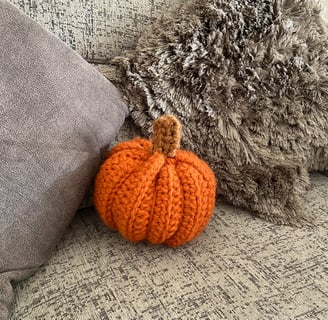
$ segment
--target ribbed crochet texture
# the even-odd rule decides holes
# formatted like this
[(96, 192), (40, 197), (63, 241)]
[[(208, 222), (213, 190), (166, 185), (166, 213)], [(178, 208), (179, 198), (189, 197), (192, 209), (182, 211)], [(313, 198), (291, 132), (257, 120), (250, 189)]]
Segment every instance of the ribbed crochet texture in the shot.
[(214, 209), (215, 201), (216, 183), (214, 174), (208, 165), (191, 152), (179, 150), (181, 126), (177, 119), (172, 116), (164, 116), (155, 121), (152, 141), (139, 138), (118, 144), (109, 153), (96, 178), (94, 196), (95, 205), (100, 216), (107, 226), (120, 232), (125, 239), (135, 242), (145, 240), (153, 244), (165, 244), (172, 247), (184, 244), (198, 236), (206, 226)]

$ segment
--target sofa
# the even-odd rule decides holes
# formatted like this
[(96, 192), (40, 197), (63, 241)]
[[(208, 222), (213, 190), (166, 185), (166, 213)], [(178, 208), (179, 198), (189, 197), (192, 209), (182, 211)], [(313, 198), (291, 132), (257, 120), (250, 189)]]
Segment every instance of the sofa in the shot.
[[(117, 232), (107, 228), (88, 199), (84, 201), (61, 237), (54, 251), (49, 253), (49, 259), (26, 279), (14, 283), (14, 300), (10, 319), (71, 319), (88, 320), (95, 319), (253, 319), (328, 319), (328, 280), (327, 276), (328, 254), (328, 173), (312, 172), (311, 177), (311, 186), (304, 198), (305, 212), (315, 220), (315, 225), (300, 227), (284, 226), (262, 220), (245, 210), (234, 207), (219, 199), (210, 222), (201, 235), (189, 243), (177, 248), (154, 246), (144, 242), (130, 244)], [(144, 27), (158, 15), (180, 2), (172, 0), (134, 1), (74, 0), (66, 3), (54, 0), (48, 2), (13, 0), (9, 1), (39, 24), (64, 42), (90, 64), (95, 65), (108, 64), (111, 59), (125, 50), (133, 48)], [(128, 117), (111, 145), (141, 134)], [(327, 6), (323, 13), (328, 18), (328, 1), (323, 0), (322, 4)]]

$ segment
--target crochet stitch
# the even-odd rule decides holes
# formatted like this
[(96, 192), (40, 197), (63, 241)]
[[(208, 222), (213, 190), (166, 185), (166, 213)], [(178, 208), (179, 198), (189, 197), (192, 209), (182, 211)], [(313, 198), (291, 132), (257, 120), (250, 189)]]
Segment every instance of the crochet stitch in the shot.
[(181, 134), (181, 125), (174, 116), (163, 116), (154, 122), (152, 141), (139, 138), (118, 144), (109, 153), (96, 178), (94, 196), (95, 206), (101, 218), (107, 226), (120, 232), (125, 239), (135, 242), (145, 240), (153, 244), (159, 244), (164, 243), (169, 246), (175, 247), (190, 241), (199, 235), (207, 224), (211, 216), (215, 205), (216, 183), (214, 174), (208, 165), (191, 152), (179, 149)]

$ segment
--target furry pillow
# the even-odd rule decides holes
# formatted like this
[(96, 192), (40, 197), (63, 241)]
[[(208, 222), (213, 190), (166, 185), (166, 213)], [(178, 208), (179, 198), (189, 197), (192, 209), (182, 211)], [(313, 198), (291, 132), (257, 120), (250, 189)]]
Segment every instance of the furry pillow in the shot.
[(259, 0), (249, 1), (227, 0), (191, 0), (159, 19), (146, 30), (140, 39), (136, 49), (114, 59), (112, 67), (102, 68), (103, 73), (123, 90), (130, 106), (132, 116), (137, 124), (149, 135), (152, 120), (163, 114), (175, 114), (184, 126), (184, 146), (196, 153), (210, 164), (217, 175), (219, 191), (230, 203), (249, 209), (265, 219), (283, 224), (304, 224), (309, 218), (302, 213), (302, 198), (309, 183), (308, 171), (328, 169), (328, 49), (327, 26), (321, 17), (318, 2), (307, 0)]

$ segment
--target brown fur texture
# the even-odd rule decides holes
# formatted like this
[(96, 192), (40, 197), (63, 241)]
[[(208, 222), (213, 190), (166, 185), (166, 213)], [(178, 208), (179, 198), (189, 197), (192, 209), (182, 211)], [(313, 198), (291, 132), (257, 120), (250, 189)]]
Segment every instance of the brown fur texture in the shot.
[(309, 170), (328, 170), (328, 51), (327, 26), (321, 17), (318, 2), (310, 0), (192, 0), (156, 20), (142, 35), (135, 50), (114, 59), (112, 66), (99, 69), (120, 87), (129, 103), (132, 117), (145, 134), (149, 135), (153, 120), (164, 114), (174, 114), (183, 124), (183, 147), (193, 151), (210, 164), (216, 174), (219, 194), (234, 205), (246, 208), (266, 219), (281, 224), (304, 224), (312, 218), (305, 217), (302, 210), (302, 198), (309, 185)]

